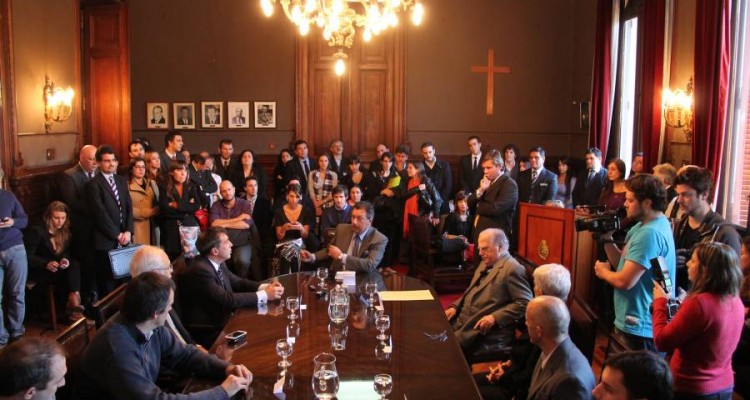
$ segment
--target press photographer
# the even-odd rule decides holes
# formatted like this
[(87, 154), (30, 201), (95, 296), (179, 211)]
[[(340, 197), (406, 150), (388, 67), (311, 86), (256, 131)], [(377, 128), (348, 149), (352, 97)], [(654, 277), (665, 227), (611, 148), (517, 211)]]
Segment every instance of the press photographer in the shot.
[(675, 273), (675, 250), (670, 223), (663, 213), (667, 204), (665, 190), (657, 178), (647, 175), (639, 175), (626, 181), (626, 198), (625, 205), (627, 212), (627, 217), (637, 222), (626, 235), (625, 245), (621, 253), (617, 267), (614, 271), (609, 262), (597, 261), (594, 267), (596, 275), (614, 288), (615, 332), (632, 349), (641, 349), (654, 350), (651, 316), (649, 310), (652, 298), (654, 276), (651, 270), (651, 259), (661, 256), (665, 258), (670, 278), (674, 281)]

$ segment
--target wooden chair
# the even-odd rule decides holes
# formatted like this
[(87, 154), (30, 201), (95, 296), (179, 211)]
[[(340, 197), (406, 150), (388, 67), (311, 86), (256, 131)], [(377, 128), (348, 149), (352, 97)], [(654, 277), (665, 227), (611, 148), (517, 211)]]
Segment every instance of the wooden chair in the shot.
[[(56, 284), (48, 284), (46, 289), (47, 295), (47, 301), (49, 308), (49, 313), (51, 328), (51, 330), (56, 332), (58, 326), (56, 290)], [(27, 281), (26, 286), (26, 298), (28, 299), (32, 293), (35, 293), (34, 288), (41, 286), (43, 286), (35, 281)]]
[(570, 313), (570, 327), (569, 331), (571, 339), (591, 364), (593, 361), (598, 325), (598, 318), (586, 303), (573, 293), (568, 302), (568, 306)]
[(430, 285), (435, 286), (436, 281), (465, 281), (469, 282), (472, 278), (474, 271), (473, 266), (437, 264), (436, 257), (441, 254), (440, 250), (432, 245), (432, 227), (426, 218), (413, 215), (409, 215), (409, 223), (410, 231), (409, 235), (411, 244), (411, 271), (422, 274), (426, 279)]
[(72, 399), (73, 389), (76, 386), (79, 373), (79, 368), (81, 359), (83, 352), (90, 342), (88, 326), (85, 318), (81, 318), (59, 335), (55, 340), (65, 349), (66, 355), (67, 373), (65, 377), (66, 381), (66, 385), (58, 390), (56, 394), (56, 398), (62, 400)]
[(96, 329), (100, 329), (106, 321), (118, 312), (122, 305), (123, 297), (127, 284), (123, 284), (98, 301), (92, 306), (95, 318)]

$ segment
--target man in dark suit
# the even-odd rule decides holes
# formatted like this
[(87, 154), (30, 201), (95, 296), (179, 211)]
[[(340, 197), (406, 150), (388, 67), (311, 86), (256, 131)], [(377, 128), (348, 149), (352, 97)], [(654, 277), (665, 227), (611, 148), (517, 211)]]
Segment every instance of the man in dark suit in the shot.
[(572, 195), (573, 206), (586, 205), (598, 205), (601, 193), (607, 178), (607, 170), (602, 167), (602, 154), (600, 150), (594, 147), (590, 147), (586, 153), (586, 170), (580, 172), (575, 185)]
[(191, 110), (190, 108), (186, 106), (182, 106), (180, 109), (180, 115), (178, 118), (178, 125), (183, 125), (188, 126), (193, 125), (193, 120)]
[(569, 312), (564, 302), (558, 298), (550, 296), (539, 296), (530, 301), (526, 309), (526, 324), (531, 342), (539, 347), (542, 352), (534, 370), (527, 400), (562, 399), (591, 399), (595, 381), (592, 370), (587, 359), (573, 343), (568, 335), (568, 328), (570, 320)]
[(128, 162), (118, 163), (117, 175), (125, 176), (127, 180), (129, 173), (129, 164), (134, 160), (139, 158), (143, 159), (145, 156), (145, 150), (143, 144), (137, 139), (130, 142), (128, 146)]
[(162, 107), (157, 105), (152, 108), (152, 118), (150, 119), (150, 123), (153, 124), (166, 124), (166, 121), (163, 115), (163, 109)]
[(85, 145), (80, 150), (78, 164), (66, 170), (59, 178), (59, 186), (62, 201), (68, 205), (71, 211), (70, 219), (71, 223), (72, 237), (71, 249), (73, 258), (79, 261), (81, 266), (82, 290), (82, 300), (85, 305), (89, 305), (95, 301), (94, 262), (93, 255), (90, 248), (94, 223), (90, 209), (86, 201), (86, 185), (95, 175), (97, 171), (96, 152), (96, 147), (92, 145)]
[(318, 166), (312, 164), (308, 156), (309, 151), (307, 142), (303, 140), (298, 140), (294, 145), (295, 158), (289, 161), (286, 166), (286, 172), (285, 179), (287, 183), (295, 176), (300, 180), (301, 187), (306, 190), (307, 186), (308, 176), (311, 170)]
[(231, 139), (222, 139), (219, 144), (219, 152), (216, 158), (216, 173), (220, 176), (222, 180), (230, 180), (234, 170), (239, 164), (238, 160), (233, 154), (233, 144)]
[[(204, 346), (210, 346), (234, 310), (238, 308), (254, 306), (281, 298), (285, 288), (279, 283), (262, 284), (235, 276), (225, 265), (225, 261), (231, 258), (232, 244), (224, 228), (211, 227), (199, 236), (196, 246), (201, 255), (194, 259), (183, 275), (178, 280), (180, 294), (184, 294), (181, 298), (183, 317), (188, 329), (196, 340)], [(210, 329), (196, 329), (197, 326), (210, 326)]]
[[(500, 153), (496, 150), (492, 150), (484, 155), (482, 162), (484, 177), (480, 182), (479, 187), (473, 195), (469, 197), (469, 207), (476, 210), (475, 215), (474, 244), (482, 231), (488, 228), (500, 228), (510, 237), (512, 237), (512, 220), (514, 211), (518, 198), (518, 188), (515, 181), (503, 173), (504, 169), (504, 162)], [(475, 257), (476, 261), (480, 257)], [(479, 254), (475, 252), (475, 256)]]
[(212, 176), (210, 171), (206, 169), (205, 163), (205, 158), (199, 154), (195, 154), (191, 156), (191, 162), (188, 167), (189, 179), (198, 188), (198, 192), (201, 200), (201, 206), (204, 208), (209, 208), (211, 204), (210, 201), (210, 195), (214, 193), (218, 190), (218, 186)]
[(243, 116), (243, 110), (241, 107), (237, 107), (236, 109), (235, 107), (235, 115), (236, 116), (232, 117), (232, 121), (231, 121), (233, 125), (244, 125), (246, 122), (246, 117)]
[(479, 186), (479, 184), (484, 174), (481, 166), (482, 160), (481, 141), (478, 136), (470, 136), (468, 140), (469, 154), (461, 157), (460, 161), (461, 177), (461, 189), (468, 195), (474, 192)]
[(339, 182), (342, 182), (345, 176), (349, 175), (349, 159), (343, 155), (344, 149), (344, 145), (343, 141), (336, 139), (331, 141), (329, 148), (330, 154), (330, 164), (329, 166), (330, 170), (336, 173)]
[(557, 190), (557, 175), (550, 171), (544, 168), (545, 152), (543, 148), (539, 147), (535, 147), (529, 152), (530, 169), (520, 172), (517, 182), (519, 193), (519, 202), (525, 202), (535, 204), (544, 205), (548, 200), (553, 200)]
[(492, 228), (484, 231), (480, 234), (477, 244), (482, 262), (476, 270), (469, 286), (460, 298), (444, 311), (457, 339), (470, 365), (475, 356), (496, 353), (510, 345), (514, 337), (515, 321), (523, 317), (526, 305), (533, 296), (523, 267), (508, 252), (509, 245), (507, 237), (502, 230)]
[(207, 105), (205, 109), (205, 113), (204, 118), (205, 118), (204, 123), (210, 125), (217, 125), (221, 124), (221, 117), (219, 114), (219, 110), (217, 106), (213, 105)]
[(161, 172), (166, 177), (169, 173), (169, 165), (174, 161), (181, 161), (185, 163), (188, 161), (182, 153), (182, 144), (183, 146), (182, 136), (179, 132), (173, 131), (169, 131), (165, 137), (164, 135), (164, 151), (158, 154), (161, 161)]
[(367, 272), (375, 272), (382, 259), (389, 239), (371, 226), (374, 218), (374, 207), (369, 202), (360, 202), (355, 204), (352, 211), (351, 224), (339, 224), (336, 228), (335, 234), (328, 247), (313, 254), (305, 250), (301, 251), (301, 259), (305, 262), (311, 262), (333, 260), (331, 266), (335, 271), (344, 270)]
[(375, 153), (376, 157), (374, 161), (370, 164), (368, 170), (370, 173), (370, 175), (376, 175), (382, 171), (382, 166), (380, 160), (381, 156), (387, 152), (391, 152), (387, 145), (381, 143), (376, 146)]
[(126, 179), (115, 174), (117, 167), (117, 161), (114, 150), (108, 145), (101, 145), (96, 152), (96, 159), (101, 172), (88, 182), (86, 188), (86, 196), (94, 222), (93, 239), (90, 244), (94, 250), (95, 271), (98, 293), (101, 298), (114, 288), (114, 280), (110, 266), (108, 252), (120, 246), (126, 246), (130, 244), (133, 230), (133, 214), (131, 200)]
[(275, 237), (275, 233), (271, 225), (272, 223), (273, 213), (270, 200), (265, 195), (259, 195), (258, 179), (254, 176), (251, 176), (245, 179), (245, 198), (250, 204), (252, 212), (252, 219), (254, 223), (250, 226), (251, 232), (250, 239), (253, 250), (253, 254), (257, 254), (252, 259), (252, 263), (259, 262), (261, 267), (260, 271), (267, 271), (267, 260), (269, 255), (273, 254), (275, 241), (260, 238), (271, 238)]
[(436, 152), (434, 144), (430, 142), (424, 142), (421, 147), (422, 154), (424, 158), (425, 173), (433, 183), (443, 200), (441, 207), (440, 214), (442, 216), (449, 214), (449, 200), (452, 188), (452, 175), (450, 166), (448, 162), (436, 159)]

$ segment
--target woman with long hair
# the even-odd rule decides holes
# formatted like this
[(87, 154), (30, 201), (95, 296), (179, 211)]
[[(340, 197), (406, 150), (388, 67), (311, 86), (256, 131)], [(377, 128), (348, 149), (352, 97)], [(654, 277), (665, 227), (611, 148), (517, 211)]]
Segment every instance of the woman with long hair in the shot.
[[(288, 184), (286, 198), (286, 204), (276, 209), (272, 224), (276, 233), (276, 238), (279, 242), (276, 248), (273, 264), (274, 275), (281, 273), (298, 272), (299, 260), (299, 251), (303, 247), (312, 252), (317, 251), (320, 244), (312, 230), (315, 226), (315, 218), (314, 211), (301, 205), (302, 189), (298, 183)], [(303, 245), (299, 245), (300, 239)]]
[(561, 157), (558, 163), (558, 186), (557, 192), (554, 197), (555, 200), (561, 201), (566, 208), (573, 208), (572, 201), (572, 193), (577, 180), (574, 173), (569, 168), (569, 161), (568, 157)]
[(357, 203), (361, 201), (362, 201), (363, 193), (362, 189), (357, 185), (354, 185), (349, 188), (349, 199), (348, 197), (347, 203), (352, 207)]
[(156, 216), (158, 212), (158, 208), (155, 201), (154, 187), (146, 175), (146, 163), (141, 157), (131, 160), (128, 171), (130, 177), (128, 186), (132, 204), (134, 224), (133, 231), (132, 240), (134, 244), (152, 245), (152, 218)]
[(408, 181), (402, 184), (400, 198), (404, 200), (403, 227), (403, 237), (409, 238), (409, 226), (408, 219), (409, 215), (428, 216), (435, 227), (439, 223), (440, 209), (443, 201), (431, 180), (425, 175), (424, 163), (420, 161), (409, 161), (407, 165)]
[(80, 292), (81, 280), (81, 275), (79, 263), (71, 259), (69, 254), (71, 239), (69, 212), (68, 206), (59, 201), (53, 201), (46, 209), (43, 215), (43, 224), (34, 226), (24, 234), (24, 241), (29, 263), (29, 279), (45, 285), (55, 284), (63, 288), (67, 294), (67, 302), (66, 309), (70, 321), (74, 322), (83, 317), (84, 308), (81, 304)]
[(308, 193), (315, 207), (315, 212), (317, 216), (321, 216), (324, 209), (332, 205), (332, 191), (338, 184), (338, 177), (336, 173), (330, 170), (330, 157), (326, 154), (322, 154), (318, 156), (318, 169), (310, 171), (307, 180), (307, 186)]
[(616, 158), (609, 161), (607, 165), (607, 180), (600, 196), (599, 204), (605, 207), (609, 211), (619, 210), (625, 204), (625, 196), (626, 190), (625, 186), (626, 168), (624, 161), (618, 158)]
[(285, 148), (281, 150), (278, 156), (278, 160), (273, 172), (274, 199), (283, 199), (285, 190), (285, 182), (286, 166), (289, 161), (293, 158), (291, 150)]
[[(373, 199), (375, 214), (373, 226), (389, 238), (397, 238), (400, 231), (400, 223), (403, 216), (400, 199), (397, 195), (401, 184), (401, 176), (396, 171), (394, 167), (395, 158), (393, 153), (386, 151), (380, 157), (381, 168), (372, 170), (369, 180), (369, 193), (368, 198)], [(380, 265), (386, 266), (392, 264), (399, 251), (400, 240), (389, 240), (386, 247), (383, 258)]]
[(461, 191), (457, 193), (454, 201), (455, 205), (455, 211), (448, 215), (443, 226), (442, 239), (443, 261), (457, 264), (461, 264), (463, 260), (462, 254), (464, 250), (470, 246), (470, 242), (473, 236), (473, 221), (469, 212), (468, 197), (465, 192)]
[(258, 183), (258, 195), (265, 196), (268, 184), (268, 178), (265, 172), (261, 166), (256, 166), (254, 162), (256, 158), (254, 151), (250, 149), (244, 149), (239, 156), (239, 165), (235, 170), (231, 180), (237, 190), (237, 196), (241, 197), (245, 196), (244, 188), (246, 179), (250, 177), (255, 177)]
[(161, 226), (161, 244), (172, 261), (178, 257), (182, 252), (180, 233), (180, 226), (199, 226), (194, 214), (200, 207), (201, 202), (194, 185), (189, 181), (187, 168), (185, 162), (179, 161), (170, 163), (169, 176), (165, 185), (160, 187), (161, 197), (159, 203)]
[(669, 364), (674, 376), (675, 399), (695, 399), (700, 398), (731, 399), (734, 385), (734, 379), (731, 364), (732, 354), (738, 343), (745, 317), (745, 310), (739, 296), (742, 275), (737, 255), (731, 247), (717, 242), (699, 243), (694, 249), (691, 259), (687, 262), (688, 278), (693, 285), (673, 319), (669, 321), (669, 296), (656, 281), (653, 290), (653, 333), (655, 346), (661, 351), (673, 353)]

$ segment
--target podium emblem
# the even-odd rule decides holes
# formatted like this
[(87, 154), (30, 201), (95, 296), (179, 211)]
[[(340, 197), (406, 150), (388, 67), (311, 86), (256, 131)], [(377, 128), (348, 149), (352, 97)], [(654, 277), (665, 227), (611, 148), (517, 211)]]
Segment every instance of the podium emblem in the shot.
[(541, 240), (538, 246), (537, 251), (539, 256), (542, 260), (546, 260), (548, 258), (550, 251), (549, 245), (546, 240)]

